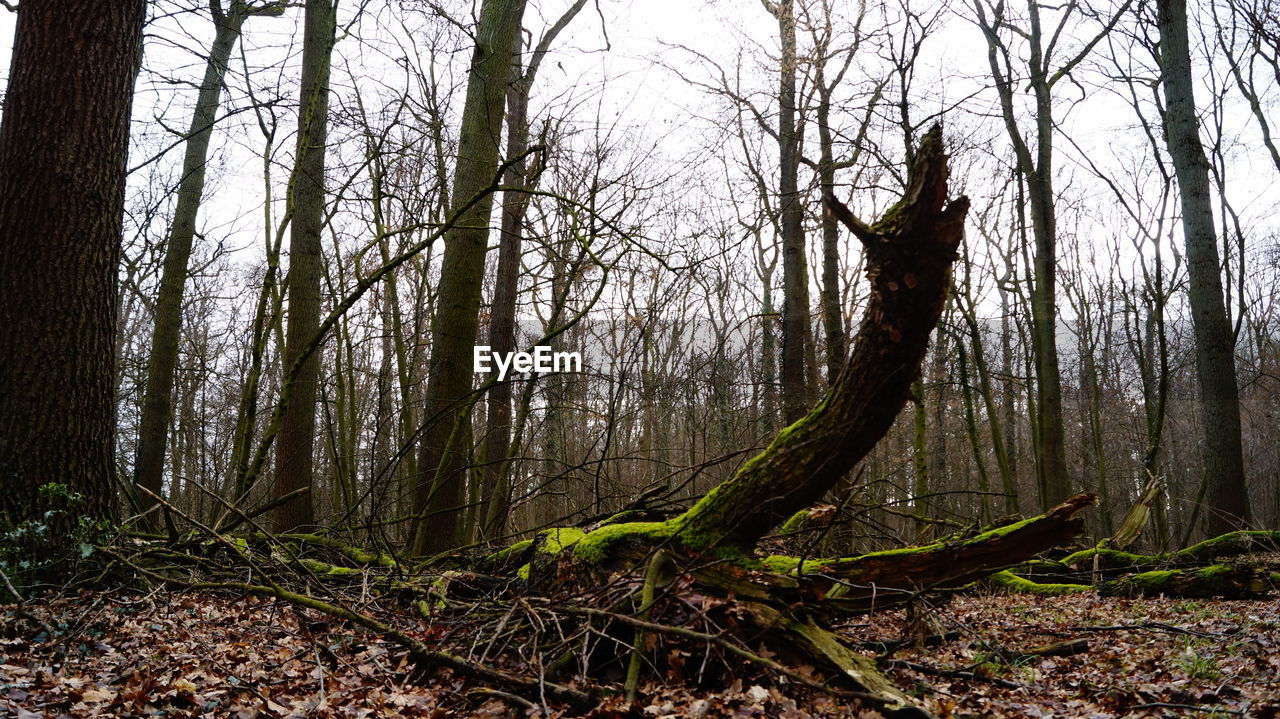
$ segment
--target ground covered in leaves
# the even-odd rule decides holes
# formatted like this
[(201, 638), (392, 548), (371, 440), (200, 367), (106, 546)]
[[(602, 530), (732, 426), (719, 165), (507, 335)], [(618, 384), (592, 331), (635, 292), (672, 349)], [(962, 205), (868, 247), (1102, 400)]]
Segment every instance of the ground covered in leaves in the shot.
[[(519, 699), (439, 671), (418, 675), (403, 650), (325, 616), (269, 599), (161, 592), (146, 596), (93, 594), (34, 603), (27, 609), (54, 631), (53, 636), (18, 615), (15, 606), (0, 607), (0, 717), (362, 717), (491, 717), (559, 715), (557, 707)], [(1280, 607), (1273, 601), (1106, 599), (1090, 595), (1048, 598), (1001, 594), (970, 594), (922, 612), (889, 611), (854, 619), (840, 631), (886, 661), (889, 674), (938, 717), (1052, 717), (1280, 716)], [(880, 715), (764, 675), (759, 668), (743, 666), (741, 676), (718, 686), (698, 688), (649, 678), (633, 708), (615, 694), (592, 713), (593, 717), (874, 717)], [(1086, 639), (1088, 648), (1069, 656), (1024, 656), (1027, 649), (1069, 639)], [(458, 643), (454, 630), (424, 622), (419, 635), (429, 643)], [(696, 665), (698, 656), (687, 656), (682, 663)]]

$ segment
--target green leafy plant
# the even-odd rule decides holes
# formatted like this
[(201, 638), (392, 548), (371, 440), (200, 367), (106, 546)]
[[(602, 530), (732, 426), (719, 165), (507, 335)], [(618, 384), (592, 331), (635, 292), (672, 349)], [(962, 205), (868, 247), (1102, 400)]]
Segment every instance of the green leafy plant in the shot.
[(85, 497), (64, 483), (47, 483), (38, 488), (37, 506), (46, 508), (38, 518), (14, 522), (0, 515), (0, 568), (19, 589), (65, 576), (92, 554), (95, 543), (100, 543), (108, 526), (106, 521), (84, 515)]

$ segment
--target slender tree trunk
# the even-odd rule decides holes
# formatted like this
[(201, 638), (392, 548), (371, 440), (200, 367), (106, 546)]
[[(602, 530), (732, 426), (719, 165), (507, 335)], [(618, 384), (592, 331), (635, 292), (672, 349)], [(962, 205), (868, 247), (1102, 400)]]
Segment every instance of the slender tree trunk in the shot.
[(1189, 276), (1189, 296), (1196, 342), (1196, 357), (1200, 391), (1204, 470), (1208, 482), (1206, 528), (1210, 537), (1249, 524), (1250, 509), (1242, 457), (1239, 400), (1234, 357), (1234, 334), (1225, 307), (1211, 203), (1208, 162), (1199, 136), (1190, 58), (1185, 0), (1160, 0), (1157, 4), (1161, 46), (1162, 82), (1167, 107), (1163, 118), (1167, 146), (1175, 169), (1182, 208), (1182, 221)]
[[(529, 197), (525, 189), (530, 186), (528, 161), (510, 165), (503, 178), (503, 198), (499, 252), (489, 333), (490, 344), (494, 353), (507, 353), (515, 350), (515, 310), (523, 237), (523, 226)], [(497, 382), (488, 392), (486, 409), (487, 425), (483, 455), (484, 466), (479, 477), (482, 505), (488, 508), (484, 531), (499, 535), (504, 531), (507, 516), (506, 507), (495, 506), (501, 497), (507, 497), (507, 452), (511, 442), (511, 382)], [(520, 58), (518, 45), (514, 48), (511, 81), (506, 92), (507, 158), (514, 158), (527, 151), (529, 130), (528, 111), (529, 96), (539, 65), (555, 38), (584, 7), (587, 0), (577, 0), (548, 31), (533, 52), (526, 72)]]
[(781, 375), (784, 421), (790, 423), (802, 418), (809, 408), (809, 388), (806, 381), (806, 357), (808, 298), (808, 282), (802, 221), (803, 209), (798, 184), (800, 141), (796, 120), (797, 104), (797, 68), (796, 25), (792, 0), (779, 0), (775, 3), (765, 1), (766, 6), (777, 20), (782, 49), (778, 100), (779, 104), (778, 139), (779, 148), (781, 213), (780, 223), (783, 252), (783, 285), (782, 358)]
[[(478, 329), (478, 316), (493, 199), (491, 194), (472, 202), (492, 181), (499, 164), (505, 93), (525, 5), (524, 0), (484, 0), (481, 6), (461, 126), (452, 195), (455, 208), (471, 203), (446, 236), (438, 303), (432, 324), (431, 358), (425, 399), (424, 430), (418, 464), (419, 472), (413, 512), (418, 515), (412, 547), (414, 554), (447, 550), (456, 545), (460, 530), (465, 451), (449, 442), (462, 412), (470, 412), (473, 352)], [(427, 507), (434, 510), (429, 531), (425, 527)]]
[[(322, 237), (324, 226), (325, 194), (324, 176), (328, 118), (330, 62), (335, 30), (335, 12), (333, 0), (306, 0), (299, 125), (295, 172), (291, 178), (293, 214), (290, 239), (288, 283), (288, 320), (282, 368), (288, 374), (299, 361), (319, 327), (323, 262)], [(318, 350), (304, 360), (298, 372), (282, 390), (289, 395), (277, 439), (273, 496), (277, 498), (312, 485), (319, 367), (322, 354)], [(277, 529), (290, 530), (315, 525), (313, 494), (308, 492), (277, 507), (272, 514)]]
[(755, 235), (757, 243), (757, 266), (760, 276), (762, 291), (761, 322), (761, 375), (762, 395), (760, 419), (764, 433), (769, 434), (776, 431), (779, 407), (777, 367), (777, 344), (775, 330), (775, 312), (773, 301), (773, 279), (777, 263), (776, 255), (771, 261), (765, 262), (765, 251), (760, 233), (756, 230)]
[(86, 0), (44, 0), (23, 4), (17, 18), (12, 59), (0, 131), (0, 517), (14, 522), (40, 518), (49, 507), (36, 489), (48, 483), (63, 483), (85, 496), (84, 513), (93, 518), (112, 516), (115, 503), (112, 481), (116, 410), (114, 400), (117, 286), (131, 102), (139, 60), (146, 3), (142, 0), (103, 3)]
[[(835, 218), (830, 212), (823, 212), (822, 217), (823, 253), (821, 299), (826, 346), (827, 381), (828, 386), (838, 374), (847, 356), (847, 351), (841, 304), (840, 281), (839, 227)], [(817, 119), (820, 149), (820, 155), (818, 171), (820, 188), (824, 195), (834, 193), (835, 177), (835, 164), (833, 152), (833, 140), (829, 118), (831, 98), (829, 88), (825, 87), (821, 69), (817, 79), (820, 103), (817, 109)]]
[(1032, 316), (1032, 345), (1037, 391), (1035, 436), (1038, 481), (1042, 506), (1047, 509), (1070, 496), (1071, 484), (1066, 462), (1060, 370), (1056, 339), (1057, 327), (1056, 272), (1057, 250), (1052, 174), (1054, 121), (1052, 115), (1051, 82), (1044, 52), (1039, 3), (1028, 0), (1029, 31), (1025, 33), (1029, 45), (1028, 84), (1033, 92), (1036, 146), (1032, 152), (1018, 127), (1013, 100), (1015, 82), (1000, 65), (1001, 43), (997, 35), (1003, 24), (1003, 2), (995, 6), (996, 17), (989, 21), (980, 1), (975, 4), (981, 26), (988, 40), (988, 59), (1000, 98), (1003, 118), (1016, 155), (1018, 171), (1025, 182), (1034, 244), (1031, 304)]
[[(216, 33), (210, 51), (188, 134), (176, 208), (169, 234), (157, 300), (144, 398), (138, 434), (138, 447), (133, 480), (155, 495), (161, 496), (166, 437), (172, 414), (174, 376), (180, 340), (183, 300), (197, 217), (204, 189), (208, 150), (231, 53), (240, 35), (245, 16), (240, 1), (235, 1), (228, 13), (221, 12), (219, 3), (214, 2)], [(144, 494), (141, 499), (145, 507), (154, 504), (155, 500)]]

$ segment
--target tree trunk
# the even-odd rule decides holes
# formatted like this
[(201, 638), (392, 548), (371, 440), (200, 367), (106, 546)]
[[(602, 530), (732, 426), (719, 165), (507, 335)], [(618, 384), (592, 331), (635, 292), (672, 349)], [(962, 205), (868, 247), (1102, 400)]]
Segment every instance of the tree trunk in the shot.
[[(822, 270), (821, 301), (826, 344), (827, 381), (828, 386), (834, 381), (847, 355), (840, 289), (839, 229), (835, 216), (825, 211), (822, 215), (823, 259)], [(818, 170), (820, 189), (824, 195), (834, 194), (835, 178), (834, 144), (829, 118), (831, 99), (831, 89), (825, 86), (823, 72), (819, 67), (817, 80), (820, 103), (817, 109), (820, 155)]]
[[(515, 351), (515, 312), (523, 235), (523, 224), (528, 205), (529, 169), (527, 160), (508, 166), (502, 181), (504, 188), (501, 224), (499, 252), (489, 333), (490, 344), (494, 354)], [(511, 382), (502, 380), (491, 387), (487, 399), (487, 425), (480, 482), (487, 519), (482, 528), (486, 534), (502, 535), (508, 514), (504, 499), (508, 495), (507, 454), (511, 441)], [(527, 150), (529, 129), (528, 112), (529, 95), (540, 64), (554, 39), (585, 6), (586, 0), (577, 0), (548, 31), (532, 54), (527, 71), (522, 66), (517, 47), (513, 51), (512, 78), (506, 92), (507, 158), (516, 158)]]
[(139, 62), (146, 2), (137, 0), (104, 3), (81, 0), (45, 0), (23, 4), (17, 18), (11, 67), (0, 131), (0, 359), (0, 520), (38, 520), (48, 508), (37, 488), (48, 483), (62, 483), (85, 497), (84, 514), (96, 518), (112, 516), (115, 502), (112, 484), (115, 417), (116, 276), (120, 247), (132, 91)]
[[(312, 485), (320, 351), (303, 355), (319, 327), (325, 199), (324, 175), (328, 117), (330, 60), (335, 30), (334, 0), (307, 0), (305, 10), (303, 58), (300, 98), (299, 132), (291, 195), (293, 210), (289, 255), (288, 290), (288, 322), (283, 361), (286, 374), (302, 359), (299, 371), (281, 391), (288, 394), (288, 403), (281, 418), (276, 451), (274, 499)], [(279, 505), (272, 514), (276, 529), (290, 532), (315, 525), (312, 491)]]
[[(465, 452), (449, 443), (462, 411), (470, 411), (473, 351), (478, 328), (478, 314), (489, 234), (488, 225), (493, 202), (492, 194), (476, 199), (491, 183), (499, 164), (505, 92), (525, 4), (524, 0), (485, 0), (481, 6), (462, 120), (452, 195), (455, 208), (467, 207), (446, 237), (438, 302), (432, 325), (431, 357), (425, 401), (423, 438), (418, 461), (419, 474), (413, 510), (417, 518), (412, 547), (414, 553), (443, 551), (455, 546), (460, 527)], [(426, 531), (424, 513), (430, 506), (434, 511), (431, 531)]]
[(1035, 430), (1037, 468), (1042, 506), (1046, 508), (1064, 500), (1072, 491), (1066, 463), (1060, 371), (1056, 340), (1057, 321), (1056, 284), (1056, 224), (1052, 180), (1053, 141), (1054, 123), (1052, 115), (1051, 80), (1044, 53), (1038, 2), (1028, 1), (1029, 31), (1022, 34), (1028, 39), (1030, 57), (1027, 61), (1028, 83), (1034, 95), (1036, 147), (1033, 153), (1018, 127), (1013, 99), (1015, 90), (1013, 78), (1000, 65), (1002, 45), (998, 32), (1006, 23), (1001, 2), (994, 9), (995, 17), (989, 21), (980, 1), (975, 4), (980, 25), (988, 41), (988, 58), (999, 96), (1006, 130), (1014, 147), (1018, 173), (1025, 179), (1034, 244), (1031, 300), (1032, 318), (1032, 347), (1037, 388)]
[[(138, 447), (134, 475), (134, 481), (156, 496), (161, 496), (166, 439), (172, 413), (174, 374), (178, 357), (184, 292), (198, 213), (204, 189), (208, 150), (230, 56), (240, 35), (245, 16), (242, 2), (236, 0), (228, 13), (221, 12), (219, 3), (213, 3), (216, 30), (188, 133), (176, 208), (169, 234), (157, 300), (144, 398), (138, 434)], [(156, 501), (146, 494), (141, 497), (144, 506), (152, 506)]]
[(1162, 82), (1167, 106), (1163, 118), (1167, 146), (1176, 172), (1182, 209), (1182, 221), (1189, 276), (1189, 294), (1196, 345), (1196, 359), (1200, 390), (1204, 470), (1208, 483), (1206, 524), (1210, 536), (1248, 524), (1251, 516), (1243, 466), (1239, 398), (1234, 360), (1234, 335), (1225, 307), (1210, 196), (1208, 163), (1198, 132), (1189, 49), (1185, 0), (1161, 0), (1157, 3), (1161, 46)]
[(783, 271), (782, 356), (781, 377), (784, 419), (788, 424), (802, 418), (810, 406), (809, 388), (806, 381), (806, 356), (808, 300), (808, 274), (806, 269), (805, 242), (802, 225), (803, 209), (798, 184), (800, 139), (796, 126), (796, 76), (797, 72), (796, 25), (792, 0), (778, 0), (777, 4), (766, 2), (766, 6), (778, 21), (782, 52), (780, 69), (778, 139), (779, 149), (781, 214), (780, 225), (783, 254)]

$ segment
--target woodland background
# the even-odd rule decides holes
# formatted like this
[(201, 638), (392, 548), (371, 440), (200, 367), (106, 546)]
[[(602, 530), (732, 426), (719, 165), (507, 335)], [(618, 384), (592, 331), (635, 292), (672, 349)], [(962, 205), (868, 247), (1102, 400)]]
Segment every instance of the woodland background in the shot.
[[(1202, 507), (1238, 497), (1260, 527), (1280, 520), (1277, 432), (1277, 151), (1271, 132), (1280, 85), (1280, 22), (1271, 0), (1227, 0), (1193, 4), (1188, 23), (1199, 122), (1208, 164), (1216, 266), (1188, 262), (1174, 169), (1164, 142), (1156, 6), (1149, 2), (1020, 3), (792, 0), (780, 3), (537, 3), (524, 7), (503, 143), (510, 164), (480, 254), (480, 293), (450, 283), (442, 241), (432, 241), (363, 292), (334, 322), (299, 380), (300, 401), (275, 418), (294, 334), (303, 338), (378, 270), (446, 222), (454, 196), (476, 6), (451, 2), (308, 2), (310, 25), (298, 3), (150, 2), (133, 109), (116, 321), (114, 476), (126, 517), (152, 504), (133, 481), (207, 521), (225, 511), (218, 497), (249, 507), (305, 486), (304, 514), (276, 517), (279, 527), (321, 525), (367, 544), (403, 547), (423, 527), (416, 551), (439, 551), (619, 511), (642, 496), (657, 510), (703, 494), (816, 400), (841, 362), (865, 296), (860, 247), (821, 208), (828, 189), (866, 217), (878, 216), (902, 192), (904, 162), (927, 124), (946, 123), (954, 190), (974, 202), (953, 289), (914, 398), (890, 435), (831, 499), (854, 523), (831, 541), (864, 548), (1046, 507), (1079, 490), (1101, 494), (1090, 533), (1107, 537), (1150, 476), (1166, 479), (1149, 540), (1158, 548), (1177, 547), (1231, 525)], [(1188, 291), (1195, 273), (1218, 275), (1239, 408), (1241, 465), (1232, 465), (1229, 427), (1205, 427)], [(432, 356), (449, 329), (475, 327), (475, 344), (548, 342), (584, 354), (587, 371), (489, 385), (465, 363)], [(328, 89), (308, 159), (297, 134), (307, 84)]]

